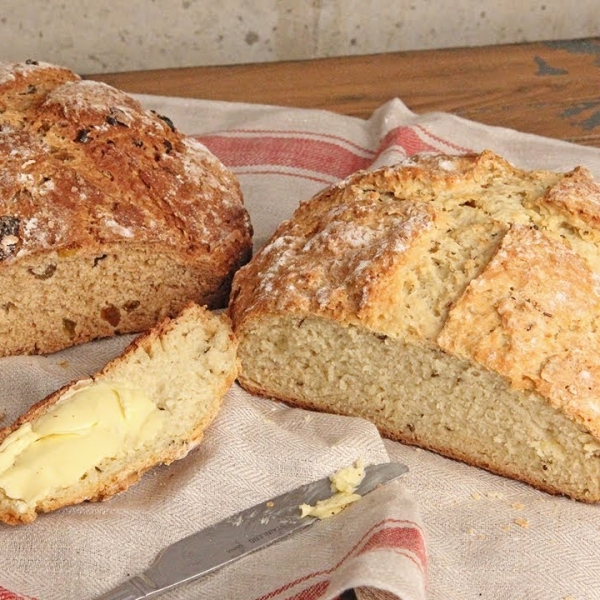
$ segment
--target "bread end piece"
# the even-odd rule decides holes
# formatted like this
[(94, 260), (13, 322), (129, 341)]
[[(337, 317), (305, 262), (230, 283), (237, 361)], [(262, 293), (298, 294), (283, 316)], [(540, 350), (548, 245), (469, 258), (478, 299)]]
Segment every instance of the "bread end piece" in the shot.
[(65, 486), (50, 486), (43, 496), (31, 502), (10, 498), (0, 486), (0, 521), (13, 525), (33, 522), (38, 514), (86, 501), (102, 501), (126, 489), (157, 464), (167, 464), (184, 457), (200, 443), (205, 431), (217, 414), (227, 391), (237, 376), (238, 366), (236, 354), (237, 344), (226, 315), (217, 315), (191, 302), (176, 318), (166, 318), (154, 328), (136, 338), (120, 355), (91, 377), (70, 383), (35, 405), (10, 426), (0, 431), (0, 446), (12, 432), (27, 424), (34, 425), (77, 390), (100, 385), (122, 390), (132, 388), (138, 391), (156, 407), (156, 414), (161, 423), (157, 431), (134, 447), (130, 446), (121, 447), (115, 455), (102, 458), (89, 467), (76, 481)]

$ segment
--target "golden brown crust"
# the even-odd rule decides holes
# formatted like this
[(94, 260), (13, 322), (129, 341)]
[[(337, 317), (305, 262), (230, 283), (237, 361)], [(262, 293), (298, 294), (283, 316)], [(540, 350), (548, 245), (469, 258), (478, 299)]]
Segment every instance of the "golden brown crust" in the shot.
[(232, 311), (243, 311), (258, 307), (262, 310), (272, 310), (310, 312), (344, 318), (361, 318), (368, 310), (381, 282), (404, 258), (405, 252), (419, 235), (429, 227), (434, 216), (426, 205), (401, 203), (391, 200), (383, 207), (374, 208), (374, 203), (381, 203), (381, 198), (348, 187), (348, 193), (336, 196), (326, 194), (300, 208), (294, 220), (283, 224), (272, 239), (238, 278), (252, 279), (256, 285), (236, 286), (234, 292), (236, 299), (232, 306)]
[[(8, 279), (19, 265), (52, 283), (49, 268), (56, 268), (56, 259), (74, 258), (87, 264), (111, 254), (126, 254), (130, 247), (148, 259), (138, 258), (139, 268), (147, 276), (154, 255), (165, 256), (198, 283), (176, 293), (183, 297), (174, 309), (167, 289), (161, 289), (167, 314), (174, 314), (187, 299), (217, 307), (226, 304), (232, 274), (250, 258), (252, 230), (237, 179), (198, 140), (182, 135), (168, 118), (144, 109), (137, 100), (105, 84), (83, 80), (69, 70), (45, 64), (0, 63), (0, 217), (0, 279)], [(146, 315), (126, 328), (109, 328), (94, 314), (97, 332), (90, 323), (71, 339), (48, 340), (38, 331), (38, 340), (25, 340), (22, 345), (4, 352), (0, 333), (0, 355), (19, 352), (51, 352), (65, 346), (121, 331), (139, 331), (154, 324), (158, 317)], [(0, 298), (0, 332), (3, 316), (17, 302), (6, 295)], [(138, 273), (125, 273), (130, 280), (140, 277)], [(65, 319), (78, 321), (65, 310)]]
[(359, 172), (301, 204), (292, 219), (282, 223), (262, 249), (235, 277), (229, 309), (236, 324), (240, 325), (252, 314), (280, 310), (317, 313), (350, 322), (360, 321), (367, 326), (373, 326), (379, 301), (390, 301), (385, 292), (389, 282), (401, 266), (414, 261), (423, 250), (420, 243), (436, 221), (443, 227), (446, 216), (431, 200), (445, 195), (450, 205), (473, 200), (495, 181), (511, 182), (527, 176), (530, 180), (529, 187), (546, 189), (548, 180), (554, 180), (558, 175), (543, 171), (524, 173), (490, 151), (481, 153), (451, 156), (419, 155), (396, 167), (385, 167), (372, 172)]
[(562, 215), (569, 221), (576, 223), (578, 227), (589, 227), (597, 230), (600, 229), (600, 184), (595, 181), (589, 170), (583, 167), (578, 167), (564, 176), (556, 185), (552, 186), (544, 196), (540, 198), (539, 204)]
[(29, 60), (21, 63), (0, 63), (0, 110), (3, 116), (2, 120), (17, 126), (21, 126), (26, 112), (41, 104), (49, 91), (67, 82), (79, 80), (79, 76), (68, 69), (60, 66), (36, 61)]
[[(490, 151), (457, 156), (420, 155), (394, 167), (386, 167), (370, 173), (359, 173), (303, 203), (291, 219), (281, 225), (266, 245), (234, 278), (229, 311), (243, 348), (246, 338), (264, 336), (266, 348), (276, 356), (277, 346), (269, 346), (268, 325), (260, 325), (285, 316), (317, 316), (438, 351), (503, 377), (514, 394), (533, 394), (581, 431), (583, 452), (595, 458), (600, 435), (600, 253), (600, 186), (586, 169), (579, 167), (568, 173), (520, 170)], [(566, 493), (543, 476), (517, 472), (511, 464), (498, 464), (442, 443), (428, 442), (428, 448), (503, 475), (519, 478), (551, 493)], [(246, 375), (243, 363), (240, 383), (256, 394), (280, 397), (287, 402), (317, 410), (329, 410), (326, 396), (310, 402), (302, 392), (279, 395), (258, 379)], [(383, 434), (403, 442), (423, 445), (414, 435), (378, 421)], [(588, 488), (577, 491), (575, 484), (567, 493), (587, 502), (599, 500)], [(265, 373), (267, 369), (255, 356), (256, 373)], [(539, 447), (539, 459), (545, 461), (551, 450)]]
[(508, 378), (515, 389), (533, 389), (548, 399), (550, 403), (586, 426), (595, 436), (600, 438), (600, 422), (598, 418), (600, 373), (600, 279), (583, 259), (559, 241), (548, 238), (542, 232), (522, 226), (514, 226), (505, 236), (497, 253), (481, 275), (472, 282), (451, 312), (438, 341), (441, 348), (448, 352), (473, 361)]

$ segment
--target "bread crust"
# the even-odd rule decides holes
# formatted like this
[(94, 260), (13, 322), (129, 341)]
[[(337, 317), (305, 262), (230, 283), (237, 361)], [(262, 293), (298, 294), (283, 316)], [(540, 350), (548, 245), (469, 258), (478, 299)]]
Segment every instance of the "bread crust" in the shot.
[[(268, 319), (315, 317), (437, 351), (504, 378), (513, 393), (530, 392), (575, 424), (573, 429), (589, 440), (588, 450), (595, 458), (600, 440), (599, 352), (600, 348), (600, 186), (582, 166), (568, 173), (520, 170), (488, 150), (476, 155), (419, 155), (400, 165), (356, 174), (302, 204), (290, 220), (281, 224), (266, 246), (235, 276), (229, 310), (242, 350), (250, 338), (269, 345)], [(508, 464), (494, 463), (467, 448), (451, 447), (434, 439), (426, 440), (381, 418), (376, 422), (383, 435), (410, 444), (422, 445), (447, 456), (526, 482), (551, 493), (564, 493), (585, 501), (599, 501), (600, 495), (582, 488), (567, 490)], [(363, 416), (374, 413), (358, 408), (333, 407), (326, 395), (308, 398), (300, 389), (276, 392), (260, 379), (269, 371), (254, 349), (254, 355), (243, 358), (240, 382), (250, 392), (277, 398), (307, 408)]]
[[(367, 326), (372, 322), (373, 307), (382, 302), (389, 304), (393, 302), (384, 292), (389, 280), (402, 264), (415, 258), (408, 253), (416, 242), (446, 217), (433, 206), (432, 199), (444, 193), (458, 198), (486, 185), (495, 178), (517, 179), (527, 176), (532, 187), (546, 188), (558, 175), (545, 171), (529, 172), (521, 171), (490, 151), (479, 154), (449, 155), (419, 155), (398, 166), (358, 172), (300, 205), (292, 219), (281, 223), (262, 249), (238, 274), (234, 283), (229, 308), (234, 324), (239, 327), (253, 315), (287, 310), (327, 316), (342, 322), (360, 323)], [(335, 269), (334, 261), (349, 258), (347, 268)]]
[[(179, 132), (169, 118), (145, 109), (136, 99), (103, 83), (84, 80), (66, 68), (36, 62), (0, 64), (0, 319), (0, 356), (18, 353), (45, 353), (92, 339), (122, 332), (143, 331), (168, 314), (176, 315), (189, 300), (215, 308), (226, 305), (233, 273), (250, 258), (252, 229), (238, 182), (233, 174), (198, 141)], [(44, 294), (44, 305), (58, 308), (54, 317), (35, 316), (36, 335), (11, 338), (3, 333), (25, 318), (26, 304), (39, 312), (34, 300)], [(98, 279), (104, 279), (103, 286), (114, 294), (110, 302), (97, 297)], [(169, 272), (169, 263), (180, 271), (168, 285), (159, 286)], [(19, 281), (19, 288), (11, 293), (7, 281)], [(109, 272), (107, 258), (115, 261), (114, 269)], [(68, 331), (62, 333), (61, 314)]]

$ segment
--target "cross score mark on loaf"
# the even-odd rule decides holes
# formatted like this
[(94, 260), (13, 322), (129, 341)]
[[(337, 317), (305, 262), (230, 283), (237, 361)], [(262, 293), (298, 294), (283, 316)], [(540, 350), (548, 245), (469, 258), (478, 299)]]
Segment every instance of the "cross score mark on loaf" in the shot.
[(508, 377), (516, 388), (533, 389), (548, 397), (551, 403), (586, 421), (596, 435), (600, 436), (600, 423), (595, 422), (600, 410), (597, 392), (600, 382), (600, 279), (583, 259), (561, 242), (549, 238), (539, 231), (523, 226), (513, 226), (504, 238), (498, 251), (481, 275), (471, 283), (450, 314), (438, 341), (441, 347), (460, 356), (471, 359)]
[(421, 155), (399, 165), (356, 174), (302, 204), (291, 219), (281, 225), (262, 251), (235, 275), (230, 311), (240, 342), (241, 382), (247, 389), (304, 407), (364, 417), (374, 422), (384, 434), (532, 484), (544, 490), (588, 501), (600, 501), (600, 322), (600, 187), (586, 169), (577, 167), (570, 172), (524, 171), (488, 151), (475, 155)]

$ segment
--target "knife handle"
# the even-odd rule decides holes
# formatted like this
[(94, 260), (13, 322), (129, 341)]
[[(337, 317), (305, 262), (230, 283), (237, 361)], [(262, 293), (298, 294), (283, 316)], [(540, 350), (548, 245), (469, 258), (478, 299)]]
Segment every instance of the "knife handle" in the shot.
[(95, 600), (140, 600), (149, 597), (152, 593), (157, 591), (158, 589), (154, 582), (142, 574), (132, 578), (110, 591), (96, 598)]

